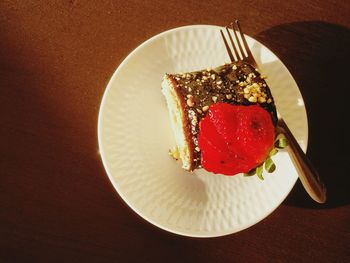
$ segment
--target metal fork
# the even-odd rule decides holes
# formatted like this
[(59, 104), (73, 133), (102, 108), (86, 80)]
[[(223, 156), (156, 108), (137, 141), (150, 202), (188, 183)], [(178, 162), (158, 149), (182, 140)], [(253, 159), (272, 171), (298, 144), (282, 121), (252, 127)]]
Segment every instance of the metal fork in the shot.
[[(312, 165), (288, 127), (280, 115), (278, 117), (277, 132), (283, 134), (286, 138), (288, 142), (287, 150), (296, 169), (303, 186), (312, 199), (319, 203), (324, 203), (326, 200), (326, 189), (317, 172)], [(231, 44), (231, 48), (228, 42), (222, 29), (220, 30), (224, 43), (231, 61), (238, 64), (244, 62), (249, 64), (258, 69), (258, 66), (248, 45), (238, 20), (235, 20), (235, 22), (230, 24), (236, 43), (233, 40), (229, 27), (225, 27), (229, 39)]]

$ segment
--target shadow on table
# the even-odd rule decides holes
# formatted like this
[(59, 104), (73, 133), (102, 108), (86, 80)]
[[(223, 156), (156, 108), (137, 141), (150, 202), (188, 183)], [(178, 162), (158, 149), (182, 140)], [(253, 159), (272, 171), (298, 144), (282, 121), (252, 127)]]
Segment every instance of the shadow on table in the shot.
[(276, 26), (254, 36), (258, 40), (270, 48), (275, 54), (281, 58), (294, 77), (302, 93), (305, 103), (308, 116), (309, 128), (309, 140), (307, 154), (319, 172), (326, 185), (328, 193), (328, 199), (326, 204), (321, 206), (313, 202), (304, 191), (299, 180), (284, 203), (288, 205), (315, 208), (327, 208), (345, 205), (350, 203), (350, 160), (349, 147), (350, 133), (348, 129), (350, 98), (350, 74), (349, 70), (350, 56), (350, 30), (342, 26), (316, 21), (309, 22), (298, 22)]

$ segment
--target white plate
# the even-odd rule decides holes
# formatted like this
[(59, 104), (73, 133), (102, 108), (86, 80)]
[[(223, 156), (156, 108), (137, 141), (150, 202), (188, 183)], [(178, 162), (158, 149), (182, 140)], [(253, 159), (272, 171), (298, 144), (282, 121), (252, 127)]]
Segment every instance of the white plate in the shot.
[[(272, 174), (264, 174), (265, 180), (261, 181), (256, 177), (245, 177), (238, 175), (231, 177), (211, 174), (203, 170), (198, 170), (193, 173), (189, 173), (181, 169), (181, 164), (168, 156), (168, 150), (175, 145), (165, 100), (161, 92), (160, 85), (163, 75), (167, 72), (171, 73), (191, 71), (220, 65), (229, 60), (219, 32), (220, 26), (195, 25), (173, 29), (152, 37), (137, 48), (124, 60), (115, 72), (106, 89), (100, 108), (98, 126), (98, 136), (100, 152), (107, 173), (114, 187), (126, 203), (137, 213), (151, 223), (170, 232), (193, 237), (215, 237), (237, 232), (255, 224), (271, 213), (284, 200), (297, 180), (297, 174), (287, 154), (283, 152), (278, 153), (274, 159), (278, 169)], [(304, 150), (307, 145), (308, 130), (306, 113), (302, 97), (293, 78), (281, 61), (267, 47), (250, 37), (246, 37), (263, 74), (268, 75), (268, 82), (276, 101), (278, 108)]]

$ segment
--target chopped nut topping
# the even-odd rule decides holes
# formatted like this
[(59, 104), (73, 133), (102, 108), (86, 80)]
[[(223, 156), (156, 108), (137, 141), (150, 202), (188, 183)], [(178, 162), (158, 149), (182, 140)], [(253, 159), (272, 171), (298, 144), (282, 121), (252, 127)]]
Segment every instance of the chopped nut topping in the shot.
[(217, 100), (218, 99), (217, 96), (212, 96), (212, 101), (215, 103)]
[(173, 148), (169, 150), (169, 155), (171, 156), (176, 160), (178, 160), (180, 157), (179, 149), (177, 147), (173, 147)]
[(250, 92), (250, 88), (249, 87), (245, 87), (243, 91), (245, 94), (249, 94)]
[(219, 85), (222, 84), (222, 80), (218, 81), (215, 83)]
[(249, 73), (248, 76), (249, 78), (253, 78), (257, 76), (252, 72), (253, 73)]
[(268, 100), (267, 100), (268, 105), (269, 104), (273, 101), (269, 98)]
[(254, 78), (257, 76), (253, 73), (249, 73), (247, 79), (246, 78), (247, 83), (251, 83), (253, 78)]
[(211, 74), (211, 77), (214, 81), (216, 77), (215, 74)]
[(237, 66), (235, 65), (233, 65), (232, 68), (233, 70), (237, 70)]
[(199, 113), (202, 113), (202, 110), (198, 109), (195, 110)]
[(203, 109), (202, 107), (203, 112), (206, 112), (209, 108), (209, 106), (203, 106)]
[(249, 97), (248, 101), (253, 103), (257, 102), (257, 98), (253, 96), (252, 96), (250, 97)]
[[(249, 102), (256, 103), (254, 102), (264, 103), (266, 100), (266, 93), (262, 92), (260, 84), (256, 82), (249, 84), (243, 89), (244, 94), (244, 98), (248, 100)], [(258, 100), (261, 96), (263, 99)], [(251, 76), (250, 74), (249, 76)]]
[(258, 83), (254, 83), (253, 82), (252, 87), (256, 89), (260, 89), (260, 87)]
[(226, 98), (228, 99), (232, 99), (232, 94), (226, 94)]
[(187, 98), (193, 98), (193, 95), (189, 94), (188, 93)]
[(193, 97), (189, 98), (188, 98), (186, 102), (189, 107), (193, 107), (194, 105)]
[(258, 100), (259, 103), (263, 103), (267, 101), (266, 100), (264, 97), (259, 97)]
[[(198, 119), (195, 113), (191, 108), (189, 111), (188, 109), (188, 116), (191, 121), (191, 131), (193, 135), (197, 134), (196, 126), (198, 123)], [(195, 138), (194, 136), (193, 138)]]
[(195, 145), (198, 146), (198, 140), (194, 135), (192, 138)]
[(195, 149), (198, 153), (200, 150), (200, 148), (199, 147), (195, 147)]

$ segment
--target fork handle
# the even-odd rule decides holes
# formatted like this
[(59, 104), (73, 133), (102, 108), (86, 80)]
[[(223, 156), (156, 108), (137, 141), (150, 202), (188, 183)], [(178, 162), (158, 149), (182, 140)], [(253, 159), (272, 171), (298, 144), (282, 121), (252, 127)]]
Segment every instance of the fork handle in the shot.
[(286, 148), (293, 163), (297, 170), (301, 182), (305, 189), (312, 199), (319, 203), (325, 203), (326, 199), (326, 189), (324, 184), (321, 180), (317, 172), (306, 155), (303, 151), (288, 127), (282, 118), (279, 118), (278, 123), (278, 128), (279, 132), (283, 134), (286, 138), (288, 142), (288, 146)]

